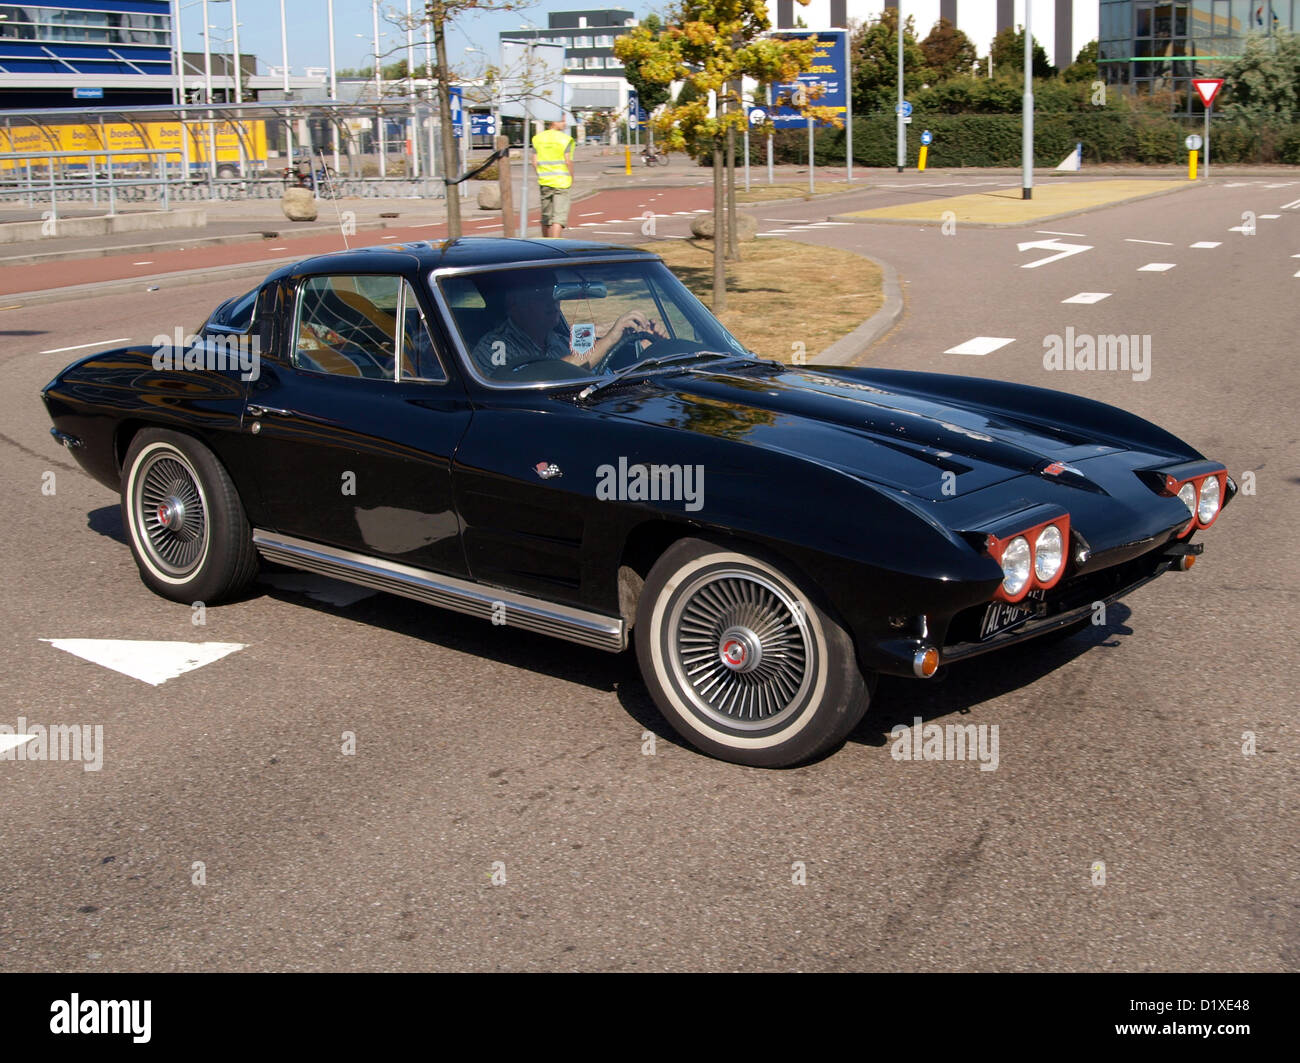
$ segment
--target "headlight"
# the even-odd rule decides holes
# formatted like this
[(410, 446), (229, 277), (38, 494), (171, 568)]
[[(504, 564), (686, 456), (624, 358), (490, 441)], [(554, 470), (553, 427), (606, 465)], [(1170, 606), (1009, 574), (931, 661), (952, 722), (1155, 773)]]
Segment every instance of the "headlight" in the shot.
[(1182, 486), (1178, 493), (1178, 497), (1186, 506), (1190, 515), (1194, 517), (1197, 515), (1197, 494), (1195, 484), (1189, 481)]
[(1007, 596), (1013, 598), (1019, 595), (1028, 582), (1030, 574), (1030, 549), (1028, 541), (1022, 536), (1017, 536), (1007, 544), (1002, 555), (1001, 563), (1004, 574), (1003, 589)]
[(1196, 513), (1198, 520), (1203, 524), (1208, 524), (1215, 518), (1220, 507), (1221, 490), (1218, 477), (1212, 475), (1206, 477), (1202, 483), (1199, 494), (1199, 501)]
[(1060, 570), (1063, 560), (1063, 543), (1060, 530), (1054, 525), (1048, 525), (1039, 535), (1034, 546), (1035, 573), (1039, 581), (1044, 584), (1050, 584)]

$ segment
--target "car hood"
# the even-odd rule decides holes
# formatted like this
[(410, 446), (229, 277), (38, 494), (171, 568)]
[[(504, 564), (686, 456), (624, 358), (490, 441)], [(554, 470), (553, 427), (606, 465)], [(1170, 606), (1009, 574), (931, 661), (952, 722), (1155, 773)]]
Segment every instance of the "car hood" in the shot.
[[(712, 371), (706, 367), (640, 379), (628, 386), (611, 388), (594, 403), (605, 413), (799, 456), (920, 498), (937, 501), (953, 494), (958, 476), (963, 494), (1040, 470), (1056, 461), (1069, 465), (1126, 449), (1085, 428), (1006, 411), (911, 387), (883, 387), (808, 367), (752, 364)], [(1045, 393), (1025, 387), (1028, 395)], [(915, 374), (918, 383), (928, 375)]]

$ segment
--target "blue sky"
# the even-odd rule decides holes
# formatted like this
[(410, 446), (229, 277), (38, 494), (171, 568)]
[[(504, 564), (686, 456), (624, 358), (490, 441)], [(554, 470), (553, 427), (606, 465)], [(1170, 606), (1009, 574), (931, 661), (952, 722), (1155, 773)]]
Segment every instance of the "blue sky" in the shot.
[[(548, 11), (593, 9), (601, 5), (578, 3), (538, 3), (514, 12), (488, 12), (464, 18), (455, 24), (449, 43), (449, 59), (454, 67), (464, 67), (463, 73), (472, 73), (482, 65), (483, 57), (463, 52), (467, 46), (477, 47), (495, 56), (499, 33), (530, 23), (545, 28)], [(285, 0), (289, 64), (295, 74), (302, 74), (307, 66), (328, 68), (327, 0)], [(373, 29), (371, 0), (334, 0), (336, 65), (340, 69), (370, 66), (373, 52)], [(239, 15), (241, 52), (257, 54), (262, 73), (281, 63), (281, 47), (278, 0), (235, 0)], [(380, 0), (381, 63), (392, 63), (404, 56), (405, 34), (394, 22), (385, 20), (385, 13), (402, 14), (406, 8), (405, 0)], [(207, 0), (214, 51), (229, 50), (231, 3)], [(186, 51), (203, 50), (201, 3), (184, 1), (181, 21)], [(642, 17), (656, 6), (642, 2), (612, 3)], [(416, 63), (424, 63), (422, 32), (417, 30), (415, 37)], [(420, 0), (410, 0), (413, 13), (422, 7)], [(397, 47), (392, 56), (384, 57), (385, 51)]]

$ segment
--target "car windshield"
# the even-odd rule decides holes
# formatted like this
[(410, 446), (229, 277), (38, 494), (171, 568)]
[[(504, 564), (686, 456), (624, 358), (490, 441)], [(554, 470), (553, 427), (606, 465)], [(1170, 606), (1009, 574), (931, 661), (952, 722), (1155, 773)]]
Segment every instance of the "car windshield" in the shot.
[(516, 268), (444, 276), (436, 279), (476, 375), (494, 385), (505, 386), (588, 380), (624, 370), (640, 362), (705, 351), (747, 356), (748, 352), (659, 260)]

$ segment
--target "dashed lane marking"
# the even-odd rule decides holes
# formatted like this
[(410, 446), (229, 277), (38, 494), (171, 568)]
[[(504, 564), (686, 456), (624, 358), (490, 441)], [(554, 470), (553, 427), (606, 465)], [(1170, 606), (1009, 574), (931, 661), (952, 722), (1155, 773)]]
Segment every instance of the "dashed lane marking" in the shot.
[(943, 352), (947, 354), (983, 356), (993, 352), (1013, 342), (1015, 338), (1007, 338), (983, 336), (977, 336)]
[(1221, 242), (1213, 241), (1201, 241), (1188, 245), (1192, 248), (1199, 249), (1209, 249), (1221, 246)]
[(1279, 214), (1261, 214), (1257, 217), (1261, 220), (1275, 220), (1280, 219), (1281, 215)]
[(1124, 242), (1130, 242), (1142, 244), (1148, 244), (1164, 246), (1173, 246), (1172, 242), (1149, 240), (1142, 239), (1126, 238)]
[(1087, 234), (1082, 234), (1070, 232), (1051, 231), (1043, 230), (1036, 230), (1035, 232), (1040, 234), (1079, 237), (1083, 237)]
[(1061, 301), (1065, 304), (1094, 304), (1108, 297), (1113, 293), (1095, 292), (1082, 292)]
[(1175, 267), (1176, 263), (1167, 263), (1153, 262), (1139, 267), (1137, 271), (1163, 272), (1171, 269)]

